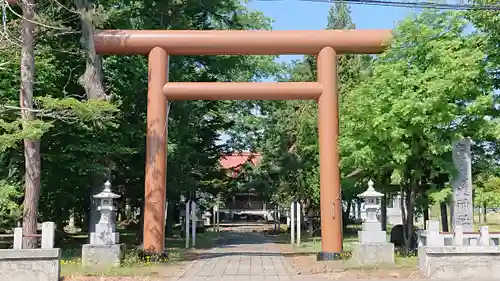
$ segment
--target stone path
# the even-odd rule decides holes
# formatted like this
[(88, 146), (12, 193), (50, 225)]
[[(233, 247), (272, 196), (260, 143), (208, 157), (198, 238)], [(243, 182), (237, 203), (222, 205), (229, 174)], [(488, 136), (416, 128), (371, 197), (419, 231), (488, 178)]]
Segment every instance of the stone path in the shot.
[(319, 276), (300, 276), (292, 265), (280, 254), (279, 247), (263, 234), (255, 232), (233, 232), (231, 233), (222, 233), (222, 238), (219, 242), (219, 247), (202, 254), (197, 260), (190, 262), (179, 276), (170, 280), (187, 281), (225, 281), (229, 280), (234, 281), (276, 281), (325, 280)]

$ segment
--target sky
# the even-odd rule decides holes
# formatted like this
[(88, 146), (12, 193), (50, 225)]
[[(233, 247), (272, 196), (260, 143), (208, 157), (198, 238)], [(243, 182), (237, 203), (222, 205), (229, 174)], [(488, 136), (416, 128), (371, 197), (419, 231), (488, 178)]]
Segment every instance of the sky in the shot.
[[(246, 5), (249, 9), (262, 11), (265, 16), (272, 18), (274, 20), (273, 27), (274, 30), (316, 30), (325, 29), (329, 10), (332, 4), (321, 2), (300, 1), (294, 0), (272, 1), (258, 1), (252, 0)], [(352, 19), (358, 29), (391, 29), (400, 21), (414, 11), (410, 8), (364, 5), (350, 5)], [(280, 61), (289, 61), (293, 59), (297, 59), (301, 57), (296, 55), (280, 56)]]
[[(262, 11), (266, 16), (274, 20), (273, 27), (274, 30), (318, 30), (325, 29), (327, 23), (328, 13), (332, 4), (321, 2), (301, 1), (295, 0), (269, 1), (260, 1), (250, 0), (246, 5), (249, 9)], [(413, 8), (351, 4), (350, 6), (352, 19), (358, 29), (393, 29), (397, 23), (418, 10)], [(288, 61), (301, 58), (303, 56), (293, 55), (285, 55), (280, 57), (279, 61)], [(220, 142), (224, 142), (228, 140), (228, 136), (222, 133)], [(454, 3), (457, 1), (447, 1), (446, 2)]]
[[(327, 23), (328, 13), (332, 4), (328, 3), (292, 0), (274, 1), (259, 1), (251, 0), (245, 5), (252, 10), (258, 10), (264, 13), (264, 15), (274, 20), (273, 27), (274, 30), (318, 30), (325, 29)], [(414, 11), (410, 8), (379, 6), (365, 5), (350, 5), (352, 19), (358, 29), (392, 29), (396, 24)], [(289, 61), (303, 57), (299, 55), (284, 55), (279, 57), (279, 61)], [(229, 138), (226, 134), (222, 134), (220, 138), (220, 143), (226, 142)]]

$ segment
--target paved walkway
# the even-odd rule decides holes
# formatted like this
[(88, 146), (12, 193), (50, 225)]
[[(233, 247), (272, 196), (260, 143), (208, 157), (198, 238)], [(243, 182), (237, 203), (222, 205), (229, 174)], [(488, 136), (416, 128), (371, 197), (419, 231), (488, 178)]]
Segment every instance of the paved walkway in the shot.
[(187, 281), (225, 281), (229, 280), (234, 281), (274, 281), (325, 280), (319, 277), (314, 276), (300, 276), (295, 269), (280, 253), (278, 246), (261, 233), (249, 232), (222, 233), (222, 238), (219, 242), (219, 247), (202, 254), (197, 260), (190, 262), (180, 275), (182, 275), (172, 280)]

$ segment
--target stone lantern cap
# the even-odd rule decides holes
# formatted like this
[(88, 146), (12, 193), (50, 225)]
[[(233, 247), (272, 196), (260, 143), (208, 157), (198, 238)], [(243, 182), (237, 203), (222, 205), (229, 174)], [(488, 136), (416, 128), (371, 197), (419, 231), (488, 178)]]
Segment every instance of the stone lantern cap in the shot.
[(376, 191), (373, 186), (375, 185), (371, 179), (368, 183), (368, 189), (364, 192), (358, 195), (358, 197), (363, 198), (380, 198), (384, 196), (384, 194)]
[(120, 195), (116, 194), (111, 191), (111, 183), (108, 181), (106, 181), (104, 185), (104, 190), (101, 192), (95, 195), (93, 195), (94, 198), (99, 199), (116, 199), (121, 197)]

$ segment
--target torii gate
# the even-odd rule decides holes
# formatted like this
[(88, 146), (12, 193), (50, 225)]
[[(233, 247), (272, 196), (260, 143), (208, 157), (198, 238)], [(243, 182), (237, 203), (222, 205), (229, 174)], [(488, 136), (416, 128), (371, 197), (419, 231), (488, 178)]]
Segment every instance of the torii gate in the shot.
[[(166, 128), (167, 100), (318, 100), (318, 130), (320, 157), (320, 197), (322, 252), (318, 256), (318, 260), (329, 260), (339, 258), (342, 248), (342, 213), (338, 143), (339, 130), (336, 56), (345, 53), (370, 54), (382, 52), (391, 40), (391, 30), (328, 30), (306, 31), (219, 30), (199, 31), (177, 30), (108, 30), (95, 32), (95, 51), (102, 55), (147, 55), (149, 59), (147, 121), (145, 196), (143, 242), (145, 251), (153, 253), (163, 253), (165, 237), (164, 225), (166, 193), (166, 172), (167, 138)], [(176, 55), (279, 55), (281, 54), (306, 54), (317, 55), (317, 82), (301, 82), (287, 83), (283, 82), (241, 83), (198, 82), (182, 83), (168, 81), (169, 56)]]

